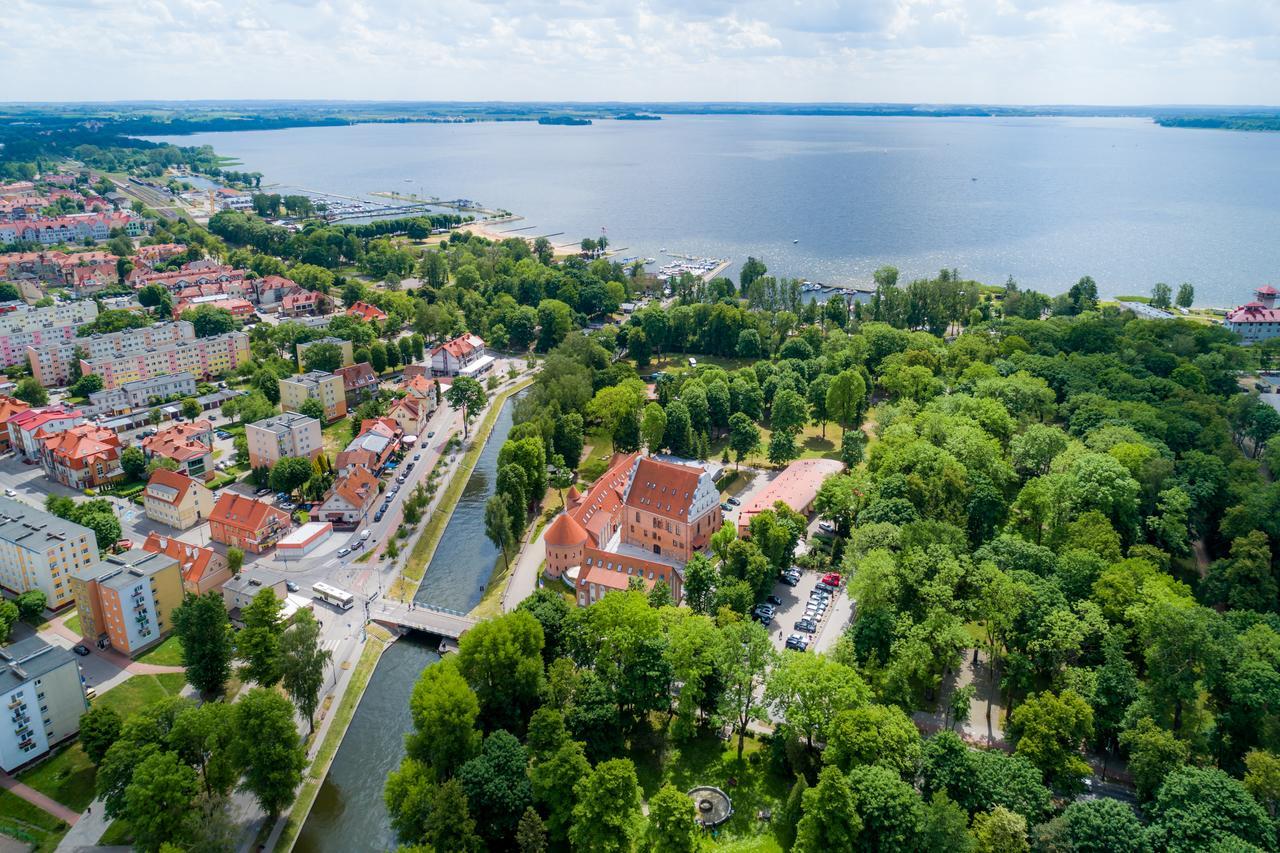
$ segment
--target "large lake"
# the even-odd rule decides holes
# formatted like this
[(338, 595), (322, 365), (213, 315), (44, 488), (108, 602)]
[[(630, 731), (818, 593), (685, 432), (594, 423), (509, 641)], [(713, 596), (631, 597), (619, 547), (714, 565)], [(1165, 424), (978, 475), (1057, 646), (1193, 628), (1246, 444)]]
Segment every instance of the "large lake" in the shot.
[(1231, 305), (1246, 301), (1252, 288), (1280, 277), (1280, 134), (1161, 128), (1144, 119), (1021, 118), (1017, 119), (709, 116), (664, 118), (660, 121), (598, 121), (590, 127), (541, 126), (534, 123), (383, 124), (168, 137), (177, 144), (209, 144), (267, 176), (266, 182), (353, 195), (385, 190), (469, 199), (522, 214), (531, 234), (565, 233), (561, 241), (606, 233), (626, 254), (661, 258), (661, 251), (733, 258), (762, 257), (773, 273), (835, 283), (867, 282), (877, 266), (896, 264), (908, 278), (950, 267), (983, 281), (1000, 284), (1010, 275), (1024, 285), (1057, 294), (1085, 273), (1094, 276), (1105, 295), (1148, 293), (1155, 281), (1195, 283), (1198, 304)]

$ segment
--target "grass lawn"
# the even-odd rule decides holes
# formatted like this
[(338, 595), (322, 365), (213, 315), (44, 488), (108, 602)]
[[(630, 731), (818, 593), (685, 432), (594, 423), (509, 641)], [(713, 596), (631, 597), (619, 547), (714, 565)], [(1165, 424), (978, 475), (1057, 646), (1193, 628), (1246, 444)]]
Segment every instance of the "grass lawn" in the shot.
[(351, 431), (351, 418), (343, 418), (322, 428), (322, 439), (325, 453), (334, 458), (349, 444), (352, 438)]
[(98, 841), (98, 845), (104, 847), (129, 845), (133, 839), (131, 828), (124, 820), (116, 820), (111, 823)]
[(734, 816), (718, 830), (716, 848), (735, 842), (729, 849), (745, 851), (770, 851), (779, 849), (768, 827), (756, 819), (759, 810), (770, 809), (776, 814), (785, 800), (792, 781), (772, 772), (764, 746), (758, 740), (746, 739), (742, 762), (738, 762), (736, 737), (727, 742), (722, 741), (713, 733), (704, 734), (687, 743), (677, 744), (665, 739), (663, 731), (657, 729), (647, 741), (633, 743), (630, 754), (636, 765), (638, 779), (646, 798), (652, 796), (663, 784), (670, 783), (684, 792), (698, 785), (713, 785), (725, 791), (733, 801)]
[(157, 646), (146, 652), (137, 659), (140, 662), (154, 665), (183, 666), (181, 641), (176, 634), (172, 634)]
[(104, 705), (114, 708), (121, 717), (127, 719), (147, 704), (166, 697), (178, 695), (185, 683), (185, 675), (181, 673), (167, 673), (156, 675), (135, 675), (113, 688), (99, 695), (94, 701), (94, 705)]
[(51, 853), (69, 829), (67, 824), (6, 790), (0, 790), (0, 834), (32, 844), (36, 853)]
[[(805, 427), (797, 437), (797, 446), (800, 452), (798, 458), (824, 458), (840, 460), (841, 433), (838, 425), (828, 423), (824, 439), (821, 434), (821, 427), (811, 424)], [(760, 445), (757, 451), (744, 457), (742, 463), (758, 467), (771, 468), (766, 455), (772, 432), (766, 427), (757, 425), (760, 431)], [(708, 458), (719, 460), (728, 445), (728, 436), (722, 436), (713, 440), (709, 447)], [(731, 464), (735, 454), (730, 451)]]
[(81, 627), (78, 612), (73, 612), (70, 616), (65, 619), (64, 624), (67, 628), (77, 634), (81, 634)]
[(578, 471), (580, 484), (591, 484), (605, 472), (614, 452), (612, 436), (601, 431), (590, 433), (586, 438), (584, 453), (585, 459), (580, 462)]
[(20, 773), (18, 777), (22, 782), (76, 811), (82, 811), (92, 802), (96, 769), (77, 741), (62, 748), (41, 763)]

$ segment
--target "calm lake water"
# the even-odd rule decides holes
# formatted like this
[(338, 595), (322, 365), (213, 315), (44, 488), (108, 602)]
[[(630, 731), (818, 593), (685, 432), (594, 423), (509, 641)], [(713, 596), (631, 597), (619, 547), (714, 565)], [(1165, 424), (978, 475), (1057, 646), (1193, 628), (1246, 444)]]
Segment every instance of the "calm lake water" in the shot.
[[(412, 729), (409, 701), (414, 683), (424, 668), (438, 661), (437, 642), (411, 635), (396, 641), (381, 657), (295, 846), (299, 853), (337, 853), (395, 849), (396, 841), (384, 807), (383, 792), (386, 776), (397, 767), (404, 755), (403, 735)], [(512, 427), (515, 396), (504, 405), (437, 548), (415, 600), (467, 612), (479, 602), (500, 553), (484, 535), (484, 505), (494, 492), (498, 454)]]
[(661, 258), (661, 251), (733, 258), (762, 257), (774, 273), (833, 283), (865, 282), (879, 265), (894, 264), (907, 276), (931, 274), (945, 266), (993, 284), (1012, 276), (1024, 285), (1057, 294), (1083, 274), (1093, 275), (1105, 295), (1148, 293), (1154, 281), (1195, 283), (1200, 304), (1239, 304), (1256, 285), (1280, 278), (1276, 235), (1280, 232), (1280, 134), (1160, 128), (1147, 120), (1068, 118), (914, 118), (706, 116), (646, 122), (600, 121), (589, 127), (540, 126), (534, 123), (389, 124), (170, 137), (177, 144), (209, 144), (267, 176), (267, 182), (353, 195), (385, 190), (470, 199), (525, 215), (530, 234), (565, 233), (557, 242), (606, 233), (626, 254)]

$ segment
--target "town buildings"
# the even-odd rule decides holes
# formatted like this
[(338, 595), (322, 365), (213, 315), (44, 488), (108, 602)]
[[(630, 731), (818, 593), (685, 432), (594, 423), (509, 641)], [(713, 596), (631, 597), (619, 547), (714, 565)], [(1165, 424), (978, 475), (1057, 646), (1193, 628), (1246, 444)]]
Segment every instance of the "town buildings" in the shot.
[(843, 470), (843, 464), (837, 460), (825, 459), (803, 459), (793, 461), (777, 476), (740, 508), (737, 524), (739, 535), (745, 535), (754, 516), (767, 509), (772, 509), (779, 500), (789, 508), (804, 515), (809, 515), (813, 510), (813, 504), (823, 481)]
[(143, 495), (144, 510), (147, 517), (179, 530), (189, 529), (209, 518), (214, 504), (212, 492), (201, 483), (185, 474), (163, 468), (156, 468), (145, 487)]
[(0, 303), (0, 367), (6, 368), (28, 361), (28, 348), (50, 346), (75, 341), (77, 328), (93, 321), (98, 313), (96, 305), (91, 299), (57, 303), (43, 308), (28, 307), (25, 303)]
[(205, 306), (227, 310), (237, 319), (244, 320), (254, 316), (255, 312), (253, 304), (246, 299), (225, 293), (214, 293), (197, 295), (189, 297), (180, 297), (174, 306), (173, 313), (175, 317), (180, 317), (186, 312)]
[(8, 425), (9, 421), (17, 415), (31, 409), (30, 404), (12, 397), (0, 395), (0, 453), (6, 453), (12, 448), (12, 444)]
[(12, 499), (0, 497), (0, 586), (16, 594), (38, 588), (46, 594), (49, 607), (56, 610), (71, 601), (70, 575), (97, 561), (98, 551), (95, 534), (89, 529)]
[(271, 467), (283, 457), (299, 457), (314, 459), (323, 451), (322, 429), (319, 420), (294, 412), (285, 412), (245, 426), (251, 468)]
[(148, 232), (149, 227), (146, 221), (126, 212), (70, 213), (64, 216), (17, 220), (10, 222), (0, 222), (0, 246), (17, 242), (38, 243), (46, 246), (77, 243), (87, 240), (100, 241), (109, 240), (112, 229), (121, 228), (130, 236), (140, 236)]
[(21, 411), (8, 419), (7, 423), (10, 443), (14, 450), (28, 460), (39, 460), (43, 446), (43, 439), (77, 425), (85, 422), (85, 417), (80, 410), (63, 406), (59, 404)]
[(365, 322), (380, 321), (385, 321), (388, 315), (380, 309), (373, 305), (363, 301), (358, 301), (346, 309), (345, 313), (349, 316), (355, 317)]
[(379, 381), (377, 375), (367, 361), (362, 363), (341, 367), (335, 372), (342, 380), (348, 408), (353, 408), (372, 397), (378, 391)]
[(124, 383), (114, 389), (92, 392), (89, 396), (90, 408), (99, 412), (120, 413), (140, 409), (148, 409), (172, 399), (196, 396), (196, 378), (188, 372), (181, 373), (160, 375), (147, 379)]
[(309, 399), (316, 399), (323, 405), (326, 424), (347, 416), (347, 400), (342, 376), (317, 370), (284, 378), (279, 381), (281, 408), (287, 412), (299, 412), (302, 404)]
[(391, 404), (387, 416), (394, 420), (405, 434), (418, 436), (422, 434), (425, 429), (434, 408), (427, 400), (411, 396), (406, 396), (395, 401)]
[(172, 460), (177, 466), (177, 470), (192, 477), (201, 477), (213, 469), (213, 426), (207, 419), (191, 422), (179, 423), (162, 430), (142, 440), (141, 445), (144, 455), (148, 461), (158, 458)]
[(1276, 300), (1280, 293), (1277, 289), (1268, 285), (1255, 290), (1255, 300), (1232, 310), (1227, 314), (1223, 324), (1225, 328), (1240, 335), (1244, 343), (1256, 343), (1280, 336), (1280, 309), (1276, 309)]
[(649, 589), (660, 579), (668, 584), (677, 603), (683, 594), (683, 567), (696, 551), (703, 550), (723, 521), (718, 492), (709, 473), (698, 464), (664, 461), (631, 453), (618, 459), (584, 496), (579, 496), (549, 527), (545, 537), (547, 572), (550, 577), (567, 576), (573, 581), (579, 606), (589, 605), (611, 590), (626, 590), (632, 578), (638, 578)]
[(232, 491), (224, 491), (215, 504), (210, 517), (210, 534), (211, 540), (252, 553), (261, 553), (273, 547), (293, 526), (289, 514), (269, 504)]
[(332, 523), (325, 521), (310, 521), (296, 528), (281, 538), (277, 543), (276, 558), (282, 561), (297, 560), (307, 557), (326, 541), (333, 532), (334, 527)]
[(104, 389), (110, 390), (130, 382), (186, 372), (193, 376), (206, 378), (225, 374), (250, 359), (248, 335), (236, 332), (198, 339), (190, 322), (176, 321), (141, 328), (77, 338), (72, 342), (28, 348), (28, 357), (34, 377), (45, 387), (65, 385), (70, 379), (70, 365), (80, 349), (86, 356), (80, 359), (81, 374), (96, 374), (102, 377)]
[(494, 358), (485, 354), (485, 342), (479, 336), (467, 333), (430, 350), (432, 374), (439, 376), (476, 376), (488, 371), (494, 362)]
[(312, 513), (314, 518), (331, 523), (336, 526), (349, 527), (359, 525), (372, 512), (379, 496), (379, 481), (371, 471), (359, 466), (355, 466), (338, 477), (323, 501)]
[(49, 478), (77, 490), (97, 488), (121, 479), (123, 475), (121, 460), (123, 445), (115, 432), (95, 424), (83, 423), (44, 437), (40, 454), (41, 465)]
[(68, 649), (51, 645), (34, 635), (0, 649), (0, 702), (6, 710), (6, 718), (0, 726), (0, 768), (8, 773), (45, 755), (54, 746), (78, 733), (80, 718), (89, 708), (76, 658)]
[(387, 417), (362, 420), (360, 432), (335, 459), (335, 471), (344, 474), (356, 467), (361, 467), (376, 474), (385, 466), (399, 446), (399, 441), (403, 433), (395, 421)]
[(184, 591), (197, 595), (218, 589), (232, 577), (227, 558), (213, 549), (192, 544), (151, 531), (142, 545), (143, 551), (162, 554), (177, 561), (181, 570)]
[[(28, 348), (28, 358), (34, 377), (45, 387), (65, 385), (69, 381), (71, 362), (78, 357), (77, 350), (81, 350), (90, 364), (106, 359), (114, 359), (140, 355), (174, 345), (190, 344), (195, 341), (194, 327), (188, 322), (178, 321), (112, 333), (96, 334), (66, 342)], [(128, 380), (122, 380), (108, 387), (114, 388)], [(89, 373), (94, 370), (85, 370), (82, 361), (82, 372)]]
[(71, 583), (83, 636), (101, 647), (107, 645), (132, 657), (159, 643), (172, 629), (172, 611), (181, 604), (183, 596), (182, 577), (178, 561), (164, 554), (147, 552), (141, 549), (131, 549), (123, 554), (112, 556), (76, 571), (72, 576)]

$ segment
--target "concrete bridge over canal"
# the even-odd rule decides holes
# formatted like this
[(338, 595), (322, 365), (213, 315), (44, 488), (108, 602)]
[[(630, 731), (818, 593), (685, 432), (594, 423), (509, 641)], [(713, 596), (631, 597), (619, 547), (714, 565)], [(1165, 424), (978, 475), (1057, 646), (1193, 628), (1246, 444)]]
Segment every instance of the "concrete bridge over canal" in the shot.
[(369, 604), (368, 618), (373, 621), (400, 628), (420, 631), (455, 640), (476, 624), (478, 620), (472, 618), (461, 612), (430, 605), (414, 603), (411, 610), (410, 605), (400, 603), (378, 602)]

